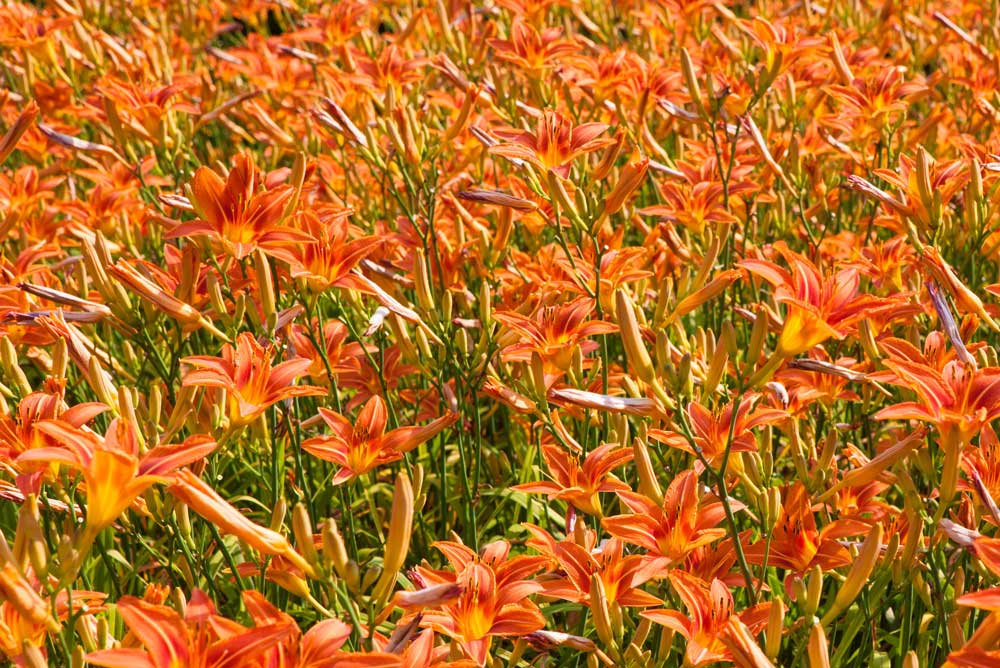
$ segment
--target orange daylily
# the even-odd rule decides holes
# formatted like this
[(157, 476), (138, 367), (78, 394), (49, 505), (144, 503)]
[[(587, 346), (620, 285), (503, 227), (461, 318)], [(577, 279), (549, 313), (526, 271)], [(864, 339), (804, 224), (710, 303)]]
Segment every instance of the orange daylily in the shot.
[(164, 445), (150, 450), (140, 457), (137, 437), (129, 423), (119, 419), (113, 420), (104, 437), (59, 419), (40, 422), (36, 428), (59, 445), (28, 450), (18, 458), (18, 462), (37, 462), (60, 463), (81, 471), (86, 485), (87, 507), (85, 545), (102, 530), (110, 525), (152, 484), (169, 482), (172, 472), (177, 468), (202, 459), (215, 449), (216, 442), (207, 436), (193, 436), (180, 445)]
[(168, 232), (167, 237), (206, 236), (220, 243), (223, 251), (239, 260), (247, 257), (260, 246), (266, 248), (284, 243), (312, 243), (313, 239), (303, 232), (279, 225), (286, 207), (295, 195), (295, 189), (289, 185), (282, 185), (270, 190), (256, 192), (260, 175), (250, 154), (244, 153), (238, 156), (225, 181), (211, 169), (203, 166), (196, 171), (191, 184), (191, 204), (200, 218), (180, 224)]
[(293, 625), (286, 622), (259, 627), (247, 628), (218, 616), (205, 595), (196, 590), (193, 594), (184, 617), (169, 607), (150, 603), (131, 596), (124, 596), (117, 602), (116, 609), (130, 630), (132, 636), (144, 649), (132, 647), (101, 650), (87, 654), (86, 662), (108, 668), (177, 668), (184, 666), (203, 668), (239, 668), (255, 664), (257, 659), (292, 633)]
[(575, 347), (579, 347), (581, 354), (585, 356), (598, 348), (597, 341), (585, 340), (591, 336), (617, 331), (618, 327), (612, 323), (587, 319), (594, 307), (594, 300), (583, 296), (565, 304), (540, 307), (532, 318), (513, 311), (501, 311), (494, 314), (494, 318), (522, 337), (520, 342), (510, 344), (503, 349), (504, 360), (530, 361), (532, 352), (536, 352), (544, 361), (564, 371), (570, 367)]
[(378, 395), (373, 395), (362, 409), (355, 423), (336, 412), (325, 408), (318, 409), (320, 415), (334, 434), (310, 438), (302, 443), (302, 448), (311, 454), (341, 466), (330, 483), (337, 485), (385, 464), (401, 459), (403, 455), (436, 435), (459, 418), (456, 414), (444, 415), (421, 427), (416, 426), (402, 427), (386, 432), (388, 413), (384, 400)]
[(975, 368), (953, 359), (944, 363), (943, 367), (935, 368), (914, 350), (915, 358), (892, 354), (883, 360), (888, 371), (871, 374), (871, 378), (911, 389), (917, 396), (917, 401), (901, 402), (883, 409), (876, 414), (876, 419), (915, 420), (935, 425), (940, 436), (940, 446), (945, 454), (941, 480), (941, 500), (943, 505), (952, 499), (957, 484), (961, 453), (982, 428), (1000, 416), (1000, 367)]
[(675, 631), (683, 636), (687, 641), (684, 660), (686, 666), (696, 667), (722, 661), (733, 661), (727, 646), (726, 636), (731, 634), (730, 621), (735, 617), (749, 628), (752, 634), (757, 634), (767, 623), (771, 602), (759, 604), (737, 614), (730, 589), (717, 578), (709, 584), (683, 571), (675, 571), (670, 574), (670, 581), (688, 612), (687, 616), (675, 610), (664, 609), (642, 611), (642, 616)]
[(634, 454), (630, 448), (616, 448), (614, 444), (604, 444), (587, 454), (582, 465), (563, 448), (552, 444), (543, 444), (542, 454), (553, 480), (520, 484), (510, 488), (519, 492), (545, 494), (551, 498), (564, 499), (579, 511), (600, 517), (602, 513), (599, 492), (623, 492), (629, 489), (628, 485), (613, 477), (610, 472), (631, 460)]
[(376, 237), (351, 238), (352, 234), (347, 218), (353, 212), (348, 208), (318, 215), (312, 211), (303, 211), (299, 217), (299, 225), (315, 242), (269, 250), (272, 255), (289, 263), (292, 277), (305, 279), (314, 291), (320, 292), (333, 286), (355, 287), (350, 280), (351, 270), (381, 241)]
[(558, 564), (560, 571), (539, 577), (537, 581), (542, 587), (542, 591), (548, 596), (589, 606), (591, 599), (591, 577), (597, 575), (602, 582), (608, 603), (626, 607), (648, 607), (662, 603), (660, 599), (638, 588), (657, 574), (665, 564), (663, 558), (651, 562), (640, 555), (623, 555), (623, 541), (616, 538), (610, 539), (597, 549), (594, 543), (595, 538), (585, 547), (570, 539), (556, 541), (549, 533), (537, 526), (524, 524), (533, 537), (526, 544), (541, 552), (551, 564)]
[(611, 535), (646, 549), (651, 557), (663, 557), (674, 563), (682, 561), (693, 551), (726, 536), (726, 529), (715, 528), (726, 516), (721, 502), (703, 504), (698, 482), (698, 474), (690, 469), (681, 473), (672, 480), (664, 496), (662, 507), (647, 497), (628, 490), (618, 491), (618, 496), (633, 513), (603, 518), (602, 525)]
[(523, 636), (544, 627), (545, 619), (537, 606), (526, 597), (541, 590), (539, 583), (525, 579), (541, 569), (545, 561), (544, 557), (521, 556), (509, 558), (510, 545), (505, 540), (487, 544), (479, 555), (461, 543), (451, 542), (433, 543), (446, 557), (454, 572), (438, 571), (419, 566), (412, 573), (425, 588), (443, 584), (457, 584), (462, 592), (453, 601), (441, 604), (439, 611), (429, 610), (424, 612), (421, 624), (457, 641), (469, 656), (481, 666), (485, 665), (494, 636)]
[(797, 482), (784, 491), (784, 498), (769, 539), (761, 539), (743, 549), (746, 557), (751, 564), (772, 566), (800, 574), (817, 564), (825, 570), (841, 567), (851, 562), (851, 555), (837, 539), (867, 532), (870, 524), (856, 520), (838, 520), (828, 523), (821, 529), (817, 528), (816, 520), (810, 505), (809, 494), (802, 482)]
[(511, 27), (510, 39), (490, 39), (489, 44), (496, 52), (497, 58), (517, 65), (525, 69), (532, 77), (542, 75), (545, 69), (556, 65), (562, 57), (576, 52), (581, 48), (574, 40), (560, 39), (561, 30), (557, 28), (546, 28), (539, 32), (529, 24), (521, 20), (516, 20)]
[(786, 304), (788, 309), (776, 351), (776, 357), (791, 357), (807, 351), (830, 338), (842, 339), (853, 324), (865, 316), (865, 310), (878, 303), (874, 297), (858, 294), (860, 282), (858, 269), (843, 268), (831, 276), (823, 277), (812, 261), (782, 245), (775, 245), (793, 269), (791, 273), (769, 261), (757, 259), (746, 259), (737, 264), (771, 284), (775, 290), (775, 300)]
[(572, 161), (579, 156), (604, 147), (615, 141), (609, 138), (598, 138), (609, 126), (595, 122), (585, 123), (574, 127), (571, 121), (557, 111), (545, 110), (539, 120), (535, 132), (519, 130), (497, 130), (495, 134), (509, 141), (490, 148), (490, 152), (507, 158), (529, 162), (544, 171), (551, 170), (564, 179), (568, 176)]
[[(747, 393), (740, 402), (737, 409), (732, 401), (716, 414), (697, 402), (691, 402), (688, 406), (687, 411), (695, 443), (710, 464), (717, 465), (724, 456), (732, 433), (731, 453), (757, 451), (756, 436), (752, 431), (761, 426), (777, 423), (787, 418), (787, 413), (778, 409), (766, 408), (753, 409), (760, 395), (753, 393)], [(678, 432), (659, 429), (650, 429), (648, 435), (652, 439), (693, 454), (694, 450), (686, 438)]]
[(327, 393), (323, 388), (311, 386), (292, 386), (291, 382), (306, 373), (311, 365), (311, 361), (300, 356), (271, 367), (273, 346), (261, 346), (249, 332), (242, 332), (238, 338), (235, 349), (231, 344), (224, 344), (221, 358), (208, 356), (193, 356), (185, 358), (181, 361), (197, 368), (184, 375), (183, 386), (220, 388), (227, 392), (230, 424), (236, 426), (249, 424), (259, 417), (270, 406), (278, 402), (295, 397), (321, 395)]

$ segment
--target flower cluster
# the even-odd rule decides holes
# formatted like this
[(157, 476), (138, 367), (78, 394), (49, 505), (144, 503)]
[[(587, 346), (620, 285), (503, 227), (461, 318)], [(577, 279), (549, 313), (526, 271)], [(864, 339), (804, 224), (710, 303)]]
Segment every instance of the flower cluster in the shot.
[(1000, 94), (1000, 14), (991, 3), (926, 2), (489, 0), (476, 1), (158, 0), (7, 0), (0, 12), (0, 665), (120, 668), (407, 668), (880, 666), (970, 668), (1000, 667)]

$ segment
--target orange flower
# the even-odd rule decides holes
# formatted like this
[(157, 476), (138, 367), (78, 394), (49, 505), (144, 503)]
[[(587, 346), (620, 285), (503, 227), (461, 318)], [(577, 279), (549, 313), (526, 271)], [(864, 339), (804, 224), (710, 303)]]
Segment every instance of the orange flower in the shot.
[(304, 278), (315, 292), (321, 292), (332, 286), (355, 287), (348, 279), (351, 269), (381, 241), (375, 237), (366, 237), (350, 240), (351, 228), (346, 219), (352, 210), (348, 209), (334, 213), (324, 219), (309, 211), (303, 212), (299, 218), (305, 232), (313, 239), (314, 243), (297, 244), (286, 248), (276, 248), (270, 251), (273, 256), (286, 261), (291, 265), (291, 277)]
[(788, 309), (776, 351), (776, 357), (791, 357), (807, 351), (830, 338), (842, 339), (849, 331), (850, 326), (865, 316), (865, 310), (876, 304), (876, 298), (859, 294), (859, 272), (852, 268), (842, 269), (835, 274), (824, 278), (814, 264), (804, 257), (791, 251), (782, 244), (777, 248), (792, 267), (792, 274), (769, 261), (754, 259), (743, 260), (737, 264), (762, 278), (775, 288), (775, 301), (787, 304)]
[(632, 513), (605, 518), (601, 525), (612, 535), (648, 550), (650, 556), (667, 558), (672, 562), (681, 562), (688, 554), (725, 536), (727, 530), (714, 528), (725, 516), (725, 510), (720, 502), (702, 504), (698, 484), (698, 473), (688, 470), (675, 477), (666, 491), (662, 507), (644, 496), (627, 490), (618, 492), (619, 496)]
[(541, 590), (539, 583), (525, 579), (539, 570), (546, 560), (542, 557), (523, 556), (508, 558), (510, 546), (504, 540), (485, 545), (480, 556), (460, 542), (436, 542), (433, 546), (443, 552), (455, 572), (432, 570), (418, 566), (411, 575), (425, 587), (443, 584), (458, 584), (462, 590), (457, 599), (440, 605), (440, 611), (425, 610), (421, 624), (454, 639), (479, 666), (485, 665), (493, 636), (522, 636), (545, 627), (545, 619), (536, 605), (526, 597)]
[(639, 555), (623, 556), (623, 542), (615, 537), (607, 541), (598, 549), (594, 549), (595, 538), (592, 531), (586, 547), (568, 539), (557, 542), (550, 534), (539, 527), (528, 524), (523, 524), (533, 536), (527, 544), (539, 551), (553, 564), (558, 564), (560, 572), (542, 576), (537, 580), (546, 595), (589, 606), (591, 601), (591, 578), (595, 575), (601, 580), (608, 603), (626, 607), (647, 607), (660, 604), (661, 600), (638, 588), (657, 574), (664, 564), (662, 559), (650, 562)]
[(250, 154), (244, 153), (237, 156), (235, 164), (225, 181), (211, 169), (203, 166), (196, 171), (191, 186), (191, 204), (200, 218), (180, 224), (167, 233), (167, 238), (194, 236), (206, 236), (219, 242), (225, 252), (240, 260), (248, 256), (259, 247), (267, 248), (284, 243), (310, 243), (314, 240), (303, 232), (279, 225), (287, 206), (295, 194), (293, 186), (285, 185), (257, 193), (257, 184), (260, 176)]
[(555, 28), (547, 28), (539, 32), (529, 24), (521, 20), (516, 20), (512, 25), (510, 39), (489, 39), (489, 44), (496, 52), (497, 58), (513, 63), (527, 70), (532, 77), (540, 76), (544, 70), (557, 64), (561, 58), (579, 50), (580, 46), (572, 40), (559, 39), (562, 30)]
[(249, 424), (259, 417), (271, 405), (290, 398), (325, 394), (327, 390), (312, 386), (291, 386), (293, 381), (307, 372), (311, 364), (310, 360), (299, 357), (271, 366), (272, 346), (262, 347), (249, 332), (242, 332), (238, 338), (235, 349), (231, 344), (224, 344), (221, 358), (206, 356), (195, 356), (184, 358), (182, 362), (195, 366), (195, 370), (188, 372), (183, 379), (184, 386), (221, 388), (228, 393), (230, 424), (236, 426)]
[(37, 462), (60, 463), (82, 471), (86, 485), (87, 511), (86, 520), (87, 532), (82, 542), (84, 546), (102, 530), (111, 525), (152, 484), (169, 482), (171, 473), (177, 468), (202, 459), (215, 449), (216, 442), (206, 436), (193, 436), (180, 445), (163, 445), (148, 451), (140, 458), (136, 435), (128, 422), (117, 419), (112, 421), (104, 437), (60, 419), (39, 422), (37, 429), (61, 447), (45, 447), (29, 450), (18, 457), (18, 462)]
[(783, 504), (780, 509), (769, 540), (762, 539), (743, 549), (749, 563), (787, 569), (799, 575), (816, 564), (825, 570), (841, 567), (851, 562), (850, 553), (837, 539), (867, 532), (870, 527), (867, 523), (855, 520), (838, 520), (825, 525), (822, 530), (818, 529), (810, 504), (808, 492), (802, 482), (797, 482), (785, 491)]
[(574, 349), (578, 346), (584, 356), (598, 348), (597, 342), (584, 339), (591, 336), (617, 331), (618, 327), (612, 323), (596, 320), (587, 320), (594, 307), (594, 300), (586, 297), (581, 297), (569, 303), (539, 308), (532, 318), (513, 311), (502, 311), (494, 314), (494, 318), (521, 336), (521, 342), (510, 344), (503, 349), (503, 355), (506, 360), (530, 361), (532, 352), (537, 352), (544, 361), (563, 371), (571, 366)]
[(728, 587), (717, 578), (709, 584), (683, 571), (674, 571), (670, 576), (670, 581), (688, 612), (686, 616), (674, 610), (650, 610), (642, 612), (642, 616), (677, 632), (686, 638), (685, 665), (695, 667), (721, 661), (733, 661), (727, 647), (726, 636), (732, 633), (729, 623), (735, 617), (748, 627), (753, 634), (758, 633), (767, 623), (771, 602), (757, 605), (737, 615), (734, 608), (734, 601)]
[(495, 134), (510, 141), (490, 148), (490, 152), (515, 160), (527, 161), (545, 171), (551, 170), (563, 178), (568, 177), (572, 161), (579, 156), (594, 151), (611, 144), (615, 140), (608, 138), (597, 138), (607, 129), (607, 125), (595, 122), (586, 123), (574, 127), (572, 122), (557, 111), (545, 110), (539, 120), (535, 132), (516, 130), (498, 130)]
[(599, 492), (620, 492), (629, 490), (629, 486), (610, 475), (611, 471), (632, 460), (633, 452), (628, 448), (615, 448), (615, 444), (604, 444), (587, 454), (582, 465), (563, 448), (550, 444), (543, 444), (542, 454), (553, 480), (515, 485), (512, 490), (528, 493), (546, 494), (551, 498), (564, 499), (581, 512), (600, 517), (602, 513)]
[[(719, 412), (714, 414), (707, 408), (696, 402), (688, 404), (687, 413), (693, 433), (695, 443), (709, 463), (715, 465), (725, 456), (726, 447), (732, 434), (731, 452), (749, 452), (757, 450), (756, 439), (753, 430), (758, 427), (782, 421), (788, 417), (784, 411), (768, 408), (752, 409), (760, 395), (753, 393), (747, 393), (740, 402), (734, 419), (733, 413), (736, 402), (730, 402)], [(684, 436), (678, 432), (659, 429), (650, 429), (648, 435), (652, 439), (693, 454), (694, 450)]]
[(195, 590), (187, 607), (187, 614), (183, 618), (175, 611), (167, 606), (153, 604), (131, 596), (124, 596), (117, 602), (116, 609), (130, 630), (131, 634), (145, 649), (131, 648), (106, 649), (91, 653), (85, 657), (88, 663), (114, 668), (129, 666), (135, 668), (179, 668), (185, 666), (204, 668), (231, 668), (235, 666), (256, 665), (256, 660), (292, 633), (293, 625), (286, 622), (259, 627), (247, 628), (217, 615), (214, 608), (202, 592)]
[(332, 484), (337, 485), (385, 464), (401, 459), (403, 455), (433, 437), (446, 427), (454, 423), (458, 417), (455, 413), (443, 416), (422, 427), (412, 426), (399, 428), (386, 432), (388, 414), (384, 400), (379, 395), (373, 395), (364, 406), (354, 424), (342, 415), (325, 408), (319, 408), (320, 415), (334, 433), (330, 435), (311, 438), (302, 443), (302, 448), (315, 456), (339, 465), (339, 469), (332, 479)]

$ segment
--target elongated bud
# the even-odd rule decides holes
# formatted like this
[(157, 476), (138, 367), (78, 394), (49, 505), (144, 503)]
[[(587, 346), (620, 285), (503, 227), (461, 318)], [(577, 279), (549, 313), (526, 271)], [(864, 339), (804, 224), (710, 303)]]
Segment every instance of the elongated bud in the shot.
[(815, 615), (821, 601), (823, 582), (823, 572), (819, 565), (815, 565), (809, 572), (807, 578), (807, 597), (804, 608), (805, 615), (810, 616)]
[(286, 219), (294, 213), (298, 205), (304, 183), (307, 166), (307, 159), (305, 153), (298, 151), (295, 157), (290, 178), (288, 182), (294, 189), (293, 195), (287, 203), (280, 220)]
[(849, 86), (854, 81), (854, 76), (847, 62), (838, 39), (835, 33), (831, 32), (829, 35), (829, 41), (833, 54), (834, 65), (842, 84)]
[(345, 543), (335, 520), (331, 517), (324, 523), (322, 531), (322, 537), (323, 551), (325, 558), (332, 563), (337, 574), (342, 578), (346, 580), (347, 565), (349, 560)]
[(703, 118), (707, 116), (698, 81), (690, 55), (686, 48), (681, 48), (681, 67), (685, 82), (689, 94), (699, 113)]
[(465, 128), (473, 108), (482, 90), (481, 86), (477, 86), (466, 91), (466, 95), (458, 115), (446, 132), (443, 139), (444, 143), (448, 143), (455, 139)]
[(23, 135), (32, 125), (39, 112), (40, 108), (36, 101), (32, 99), (28, 103), (24, 109), (1, 139), (0, 140), (0, 164), (2, 164), (14, 149), (17, 144)]
[(715, 348), (701, 391), (701, 395), (703, 404), (715, 392), (727, 368), (730, 355), (729, 351), (731, 347), (727, 338), (735, 335), (731, 326), (727, 329), (724, 325), (716, 344)]
[(266, 256), (262, 250), (258, 249), (254, 254), (254, 267), (264, 320), (267, 324), (267, 331), (272, 333), (277, 317), (276, 298), (270, 264)]
[(768, 330), (768, 317), (763, 308), (757, 310), (748, 345), (746, 351), (746, 362), (751, 365), (755, 364), (763, 351), (764, 344)]
[(606, 647), (611, 647), (614, 640), (607, 597), (603, 581), (597, 573), (591, 575), (590, 592), (590, 604), (594, 626), (599, 638)]
[(383, 571), (373, 594), (376, 601), (385, 602), (394, 587), (397, 574), (405, 562), (408, 552), (412, 529), (414, 498), (413, 488), (409, 479), (405, 472), (399, 472), (395, 483), (389, 531), (383, 558)]
[(655, 379), (655, 370), (643, 340), (632, 302), (623, 290), (619, 289), (615, 294), (616, 314), (627, 359), (630, 367), (641, 380), (651, 384)]
[(551, 170), (546, 173), (547, 191), (550, 198), (574, 223), (581, 223), (580, 215), (575, 203), (570, 197), (564, 185), (564, 179)]
[(416, 249), (413, 255), (413, 263), (414, 285), (418, 303), (425, 314), (432, 314), (436, 313), (433, 296), (431, 292), (427, 259), (422, 249)]
[(117, 412), (117, 394), (109, 375), (105, 372), (96, 356), (91, 356), (88, 361), (87, 379), (91, 387), (97, 396), (99, 400), (111, 407), (113, 411)]
[(293, 533), (298, 550), (309, 563), (315, 566), (318, 561), (318, 556), (313, 539), (312, 522), (309, 515), (308, 510), (304, 504), (300, 502), (294, 506), (292, 516), (292, 523)]
[(915, 651), (911, 650), (906, 653), (903, 660), (902, 668), (920, 668), (920, 663), (917, 655)]
[(933, 204), (933, 190), (930, 173), (930, 169), (932, 161), (928, 153), (923, 146), (918, 146), (917, 152), (916, 169), (916, 177), (919, 195), (922, 203), (926, 209), (930, 210)]
[(775, 660), (780, 650), (784, 629), (785, 606), (781, 598), (774, 598), (771, 602), (768, 623), (766, 628), (765, 653), (770, 660)]
[(269, 526), (271, 530), (276, 532), (280, 530), (284, 523), (287, 512), (287, 501), (281, 496), (276, 502), (273, 508)]
[(645, 158), (635, 163), (630, 163), (623, 168), (618, 180), (611, 192), (605, 199), (602, 217), (608, 217), (619, 211), (633, 192), (643, 185), (648, 169), (649, 159)]
[(623, 132), (618, 132), (614, 138), (614, 143), (606, 149), (603, 156), (591, 175), (594, 182), (599, 182), (604, 180), (611, 172), (627, 138), (627, 133)]
[(637, 437), (633, 441), (634, 460), (639, 478), (639, 491), (659, 505), (663, 502), (663, 493), (656, 476), (645, 440)]
[(808, 650), (809, 664), (810, 668), (829, 668), (830, 664), (828, 644), (825, 632), (822, 625), (818, 623), (814, 623), (811, 630), (808, 645)]
[(844, 582), (839, 589), (832, 606), (823, 617), (822, 622), (824, 626), (831, 622), (850, 606), (867, 582), (881, 552), (883, 531), (881, 523), (876, 523), (869, 532)]
[(12, 382), (13, 384), (23, 397), (31, 393), (32, 389), (29, 381), (18, 363), (18, 358), (17, 353), (12, 343), (5, 334), (0, 339), (0, 364), (5, 374), (7, 382)]

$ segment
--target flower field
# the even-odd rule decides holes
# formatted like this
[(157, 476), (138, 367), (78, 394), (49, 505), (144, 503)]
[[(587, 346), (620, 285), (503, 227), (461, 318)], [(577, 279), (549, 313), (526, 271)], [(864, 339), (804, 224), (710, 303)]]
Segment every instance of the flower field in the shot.
[(11, 0), (0, 5), (0, 665), (129, 668), (341, 668), (1000, 667), (1000, 96), (1000, 5), (994, 2), (816, 0), (688, 1), (511, 0), (400, 2), (289, 0)]

